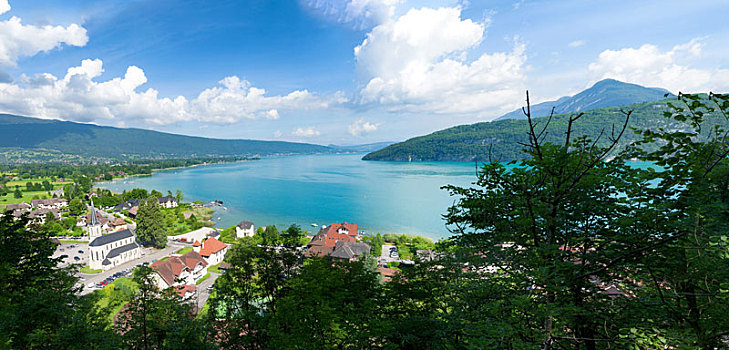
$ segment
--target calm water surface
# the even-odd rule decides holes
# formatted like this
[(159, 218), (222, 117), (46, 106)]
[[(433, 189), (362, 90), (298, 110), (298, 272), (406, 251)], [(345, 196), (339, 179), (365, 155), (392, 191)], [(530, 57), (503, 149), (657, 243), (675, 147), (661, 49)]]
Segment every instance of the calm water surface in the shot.
[(295, 222), (305, 230), (316, 230), (310, 223), (327, 224), (345, 221), (355, 223), (368, 233), (387, 232), (418, 234), (437, 239), (449, 236), (441, 216), (454, 201), (440, 186), (449, 184), (468, 186), (477, 179), (474, 163), (450, 162), (383, 162), (361, 161), (362, 154), (316, 155), (275, 157), (253, 161), (205, 166), (156, 172), (150, 176), (129, 178), (105, 183), (100, 185), (116, 192), (137, 188), (155, 189), (162, 192), (182, 190), (186, 201), (199, 200), (206, 202), (222, 200), (227, 210), (217, 209), (213, 219), (219, 227), (229, 227), (243, 220), (253, 221), (257, 226), (274, 225), (282, 229)]

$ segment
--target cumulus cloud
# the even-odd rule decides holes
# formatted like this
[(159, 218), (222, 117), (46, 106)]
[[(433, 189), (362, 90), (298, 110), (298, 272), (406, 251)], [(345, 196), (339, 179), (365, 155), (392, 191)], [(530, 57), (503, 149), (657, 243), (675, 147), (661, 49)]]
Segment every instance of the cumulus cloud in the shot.
[(304, 90), (297, 90), (285, 95), (267, 95), (264, 89), (253, 87), (251, 83), (236, 76), (227, 77), (221, 80), (218, 85), (201, 91), (198, 96), (190, 100), (182, 96), (172, 98), (160, 97), (158, 91), (151, 88), (141, 91), (140, 87), (148, 81), (142, 68), (130, 65), (123, 76), (100, 82), (96, 79), (104, 72), (102, 60), (96, 59), (86, 59), (78, 66), (69, 68), (62, 79), (46, 72), (30, 77), (22, 75), (17, 83), (0, 82), (0, 109), (6, 112), (42, 117), (66, 119), (85, 122), (116, 119), (140, 121), (147, 124), (164, 125), (184, 121), (197, 121), (219, 123), (233, 123), (243, 119), (278, 119), (280, 110), (301, 110), (324, 108), (347, 100), (340, 94), (325, 98)]
[(618, 50), (606, 50), (601, 53), (596, 61), (589, 65), (589, 71), (595, 80), (610, 78), (643, 85), (665, 88), (672, 92), (685, 91), (702, 91), (717, 90), (726, 91), (729, 87), (729, 69), (705, 69), (695, 68), (690, 65), (691, 61), (701, 56), (703, 45), (701, 39), (694, 39), (687, 43), (676, 45), (671, 50), (663, 51), (653, 44), (645, 44), (637, 48), (625, 48)]
[(363, 77), (364, 85), (360, 92), (361, 102), (387, 105), (392, 110), (405, 110), (438, 113), (485, 113), (493, 115), (512, 109), (519, 100), (524, 87), (526, 58), (524, 45), (515, 43), (512, 52), (485, 53), (472, 60), (468, 60), (468, 54), (480, 45), (485, 35), (486, 24), (475, 22), (469, 19), (461, 19), (461, 9), (444, 7), (436, 9), (426, 8), (410, 10), (402, 16), (376, 26), (354, 51), (358, 68)]
[(309, 127), (303, 128), (301, 127), (296, 129), (291, 133), (293, 136), (302, 137), (315, 137), (320, 135), (320, 132), (313, 127)]
[(9, 4), (8, 0), (0, 0), (0, 14), (3, 14), (9, 11), (11, 8)]
[[(14, 16), (9, 19), (4, 21), (0, 21), (0, 65), (7, 66), (14, 66), (20, 56), (31, 56), (60, 47), (64, 44), (71, 46), (84, 46), (88, 41), (86, 29), (76, 24), (71, 24), (65, 27), (61, 26), (43, 25), (45, 26), (24, 25), (19, 17)], [(0, 0), (0, 14), (8, 12), (11, 8), (7, 0)]]
[(379, 123), (375, 124), (368, 121), (364, 121), (364, 119), (360, 119), (348, 126), (348, 130), (351, 135), (355, 136), (359, 136), (363, 134), (363, 133), (367, 133), (372, 132), (377, 130), (380, 124)]

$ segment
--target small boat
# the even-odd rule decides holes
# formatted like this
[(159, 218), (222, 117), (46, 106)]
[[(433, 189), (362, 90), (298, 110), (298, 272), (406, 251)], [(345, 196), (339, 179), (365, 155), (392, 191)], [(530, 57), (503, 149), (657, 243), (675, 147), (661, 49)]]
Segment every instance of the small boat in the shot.
[(227, 207), (222, 207), (224, 211), (225, 209), (227, 211), (228, 210)]
[(314, 227), (318, 227), (319, 225), (315, 223), (311, 223), (311, 226)]

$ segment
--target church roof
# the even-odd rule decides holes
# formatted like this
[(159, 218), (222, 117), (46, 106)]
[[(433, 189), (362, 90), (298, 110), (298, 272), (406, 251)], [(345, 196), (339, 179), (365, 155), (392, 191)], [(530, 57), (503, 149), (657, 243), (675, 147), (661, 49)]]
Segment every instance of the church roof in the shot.
[(132, 232), (128, 229), (123, 230), (112, 233), (95, 238), (89, 245), (93, 247), (97, 246), (101, 246), (134, 236)]

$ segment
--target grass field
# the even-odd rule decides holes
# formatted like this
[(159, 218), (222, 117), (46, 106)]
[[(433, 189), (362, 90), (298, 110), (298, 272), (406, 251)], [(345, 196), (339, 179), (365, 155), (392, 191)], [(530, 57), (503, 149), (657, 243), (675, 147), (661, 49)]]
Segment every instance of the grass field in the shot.
[(196, 285), (198, 285), (202, 283), (204, 281), (210, 277), (210, 273), (208, 273), (205, 275), (196, 282)]
[(58, 240), (62, 243), (89, 243), (89, 241), (85, 240)]
[(185, 254), (191, 251), (193, 251), (193, 247), (184, 247), (174, 252), (177, 254), (181, 254), (179, 255)]
[[(47, 180), (53, 185), (53, 191), (60, 189), (66, 184), (72, 183), (68, 182), (50, 181), (53, 179), (47, 178), (35, 178), (29, 179), (14, 180), (10, 181), (5, 185), (10, 192), (7, 195), (0, 197), (0, 206), (4, 211), (6, 204), (15, 204), (23, 202), (30, 203), (33, 198), (44, 199), (52, 197), (48, 193), (48, 191), (25, 191), (26, 183), (29, 182), (38, 183)], [(15, 198), (13, 193), (17, 184), (24, 195), (20, 198)]]
[(92, 269), (88, 266), (85, 266), (80, 269), (81, 274), (82, 273), (89, 274), (97, 274), (103, 271), (101, 270), (103, 269)]

